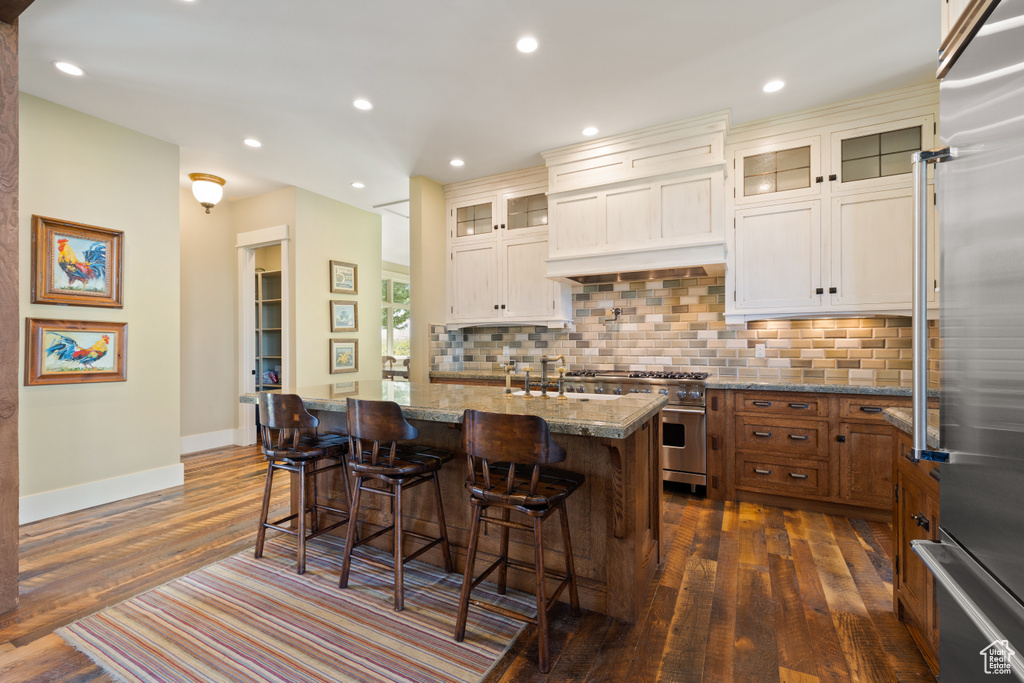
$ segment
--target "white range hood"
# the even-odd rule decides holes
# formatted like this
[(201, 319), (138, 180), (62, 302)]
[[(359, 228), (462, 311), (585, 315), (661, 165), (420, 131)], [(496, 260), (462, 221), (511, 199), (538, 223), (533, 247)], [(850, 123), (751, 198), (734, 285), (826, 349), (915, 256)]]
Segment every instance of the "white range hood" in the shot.
[(726, 257), (724, 192), (726, 171), (724, 141), (729, 122), (727, 110), (543, 153), (548, 172), (549, 227), (547, 277), (561, 281), (629, 273), (634, 274), (712, 266), (723, 269)]

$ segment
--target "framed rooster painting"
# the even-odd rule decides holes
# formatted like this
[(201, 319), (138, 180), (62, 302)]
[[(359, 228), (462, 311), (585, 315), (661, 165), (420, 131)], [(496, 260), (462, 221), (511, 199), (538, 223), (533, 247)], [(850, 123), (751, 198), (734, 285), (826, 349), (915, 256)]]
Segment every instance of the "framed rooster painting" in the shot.
[(29, 318), (27, 322), (26, 341), (25, 386), (126, 381), (127, 323), (91, 321), (71, 321)]
[(32, 257), (32, 303), (122, 308), (122, 266), (123, 232), (39, 216), (33, 216)]

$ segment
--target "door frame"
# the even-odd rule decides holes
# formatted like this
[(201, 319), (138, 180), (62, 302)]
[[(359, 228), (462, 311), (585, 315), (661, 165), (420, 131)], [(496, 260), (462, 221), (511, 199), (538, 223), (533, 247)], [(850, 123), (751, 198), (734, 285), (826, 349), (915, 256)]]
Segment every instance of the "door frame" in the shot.
[[(256, 349), (255, 328), (255, 251), (260, 248), (280, 244), (281, 250), (282, 387), (293, 380), (292, 359), (290, 353), (290, 276), (289, 225), (282, 225), (268, 228), (240, 233), (236, 237), (238, 284), (238, 394), (255, 392), (255, 353)], [(239, 403), (234, 438), (235, 445), (251, 445), (256, 443), (255, 405)]]

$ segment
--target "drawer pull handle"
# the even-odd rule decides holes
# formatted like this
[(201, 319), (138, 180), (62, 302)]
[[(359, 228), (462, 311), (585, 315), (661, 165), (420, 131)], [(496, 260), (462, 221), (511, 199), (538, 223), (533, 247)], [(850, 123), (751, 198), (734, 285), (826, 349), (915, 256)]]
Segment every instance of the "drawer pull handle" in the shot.
[(788, 403), (789, 407), (795, 409), (807, 409), (810, 405), (806, 403)]
[(877, 413), (881, 413), (883, 409), (881, 407), (865, 406), (861, 406), (860, 411), (867, 413), (871, 413), (873, 414)]
[(791, 478), (803, 480), (808, 478), (808, 476), (809, 475), (800, 473), (790, 472), (789, 474)]
[(768, 401), (758, 401), (756, 400), (751, 403), (755, 406), (762, 407), (770, 407), (772, 402)]
[(767, 438), (771, 436), (771, 432), (767, 432), (755, 431), (753, 433), (754, 436)]
[(929, 519), (922, 514), (918, 513), (919, 514), (912, 514), (911, 519), (915, 521), (918, 526), (923, 528), (926, 532), (930, 530), (930, 523)]
[(806, 435), (788, 434), (789, 438), (793, 440), (800, 441), (806, 441), (809, 437)]
[(771, 474), (771, 470), (761, 469), (755, 468), (754, 471), (756, 474), (765, 475), (769, 475)]

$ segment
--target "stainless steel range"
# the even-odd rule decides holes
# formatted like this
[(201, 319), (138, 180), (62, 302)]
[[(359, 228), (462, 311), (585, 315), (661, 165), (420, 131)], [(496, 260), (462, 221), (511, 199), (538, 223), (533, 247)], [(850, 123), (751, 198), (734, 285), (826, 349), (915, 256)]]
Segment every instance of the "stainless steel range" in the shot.
[(661, 456), (664, 480), (706, 486), (705, 380), (710, 373), (696, 372), (668, 373), (664, 372), (584, 371), (566, 372), (565, 391), (575, 393), (619, 394), (638, 393), (658, 393), (668, 397), (669, 403), (662, 411), (662, 435)]

